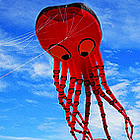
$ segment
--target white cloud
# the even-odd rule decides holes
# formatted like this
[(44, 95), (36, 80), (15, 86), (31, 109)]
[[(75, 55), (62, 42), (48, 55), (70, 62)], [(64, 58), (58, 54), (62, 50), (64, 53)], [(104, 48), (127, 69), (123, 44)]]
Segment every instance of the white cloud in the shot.
[[(33, 83), (28, 83), (23, 81), (19, 81), (18, 83), (20, 86), (24, 86), (26, 89), (30, 89), (28, 91), (32, 94), (33, 94), (44, 97), (53, 98), (57, 96), (57, 92), (55, 90), (55, 86), (53, 85), (53, 81), (49, 81), (51, 80), (49, 79), (44, 82), (44, 79), (42, 82), (42, 78), (40, 79), (41, 78), (36, 78), (35, 81), (34, 85)], [(30, 99), (29, 99), (25, 101), (28, 101), (26, 102), (32, 102), (32, 100), (30, 101)]]
[(110, 58), (114, 55), (114, 51), (112, 50), (103, 50), (104, 52), (103, 56), (104, 54), (103, 58), (105, 55), (105, 58)]
[(34, 100), (26, 99), (26, 102), (31, 103), (38, 103), (38, 102)]
[(41, 91), (39, 92), (35, 92), (33, 93), (39, 96), (42, 96), (52, 98), (56, 97), (55, 96), (54, 97), (55, 93), (45, 91)]
[(57, 92), (55, 91), (55, 87), (51, 82), (50, 84), (48, 80), (47, 82), (46, 82), (42, 84), (30, 85), (30, 88), (32, 85), (32, 93), (37, 94), (35, 95), (42, 96), (52, 98), (56, 97)]
[(135, 63), (137, 66), (140, 65), (140, 63), (139, 62), (135, 62)]
[(140, 138), (140, 127), (136, 127), (138, 128), (135, 128), (134, 134), (134, 138), (139, 140)]
[(1, 91), (6, 88), (8, 84), (2, 81), (0, 81), (0, 91)]
[(107, 66), (111, 66), (118, 67), (118, 64), (113, 63), (109, 61), (107, 61), (105, 63)]
[(140, 30), (139, 26), (140, 28), (140, 23), (139, 25), (140, 21), (140, 20), (139, 16), (138, 18), (136, 14), (136, 16), (128, 15), (130, 16), (126, 16), (124, 20), (125, 24), (122, 29), (123, 29), (124, 33), (126, 33), (128, 35), (129, 39), (129, 40), (133, 40), (134, 41), (139, 42), (140, 34), (139, 35)]
[(33, 2), (25, 0), (26, 1), (19, 1), (21, 2), (17, 1), (11, 1), (7, 3), (4, 1), (1, 2), (1, 10), (0, 15), (1, 13), (2, 20), (4, 19), (8, 20), (13, 26), (13, 24), (23, 26), (25, 27), (25, 25), (31, 26), (32, 25), (33, 27), (34, 23), (34, 20), (36, 16), (38, 7), (37, 8), (37, 4)]
[(8, 112), (13, 110), (17, 110), (19, 108), (23, 108), (23, 105), (21, 104), (18, 105), (13, 107), (6, 108), (8, 109), (3, 110), (3, 112)]
[(44, 123), (39, 126), (38, 127), (39, 130), (46, 131), (46, 132), (49, 131), (54, 131), (54, 129), (56, 125), (56, 123), (54, 122), (47, 122), (49, 123)]
[(4, 139), (17, 140), (47, 140), (45, 139), (36, 138), (28, 137), (20, 137), (6, 136), (0, 135), (0, 139)]
[(35, 63), (34, 65), (33, 63), (34, 72), (32, 76), (36, 76), (47, 77), (51, 77), (52, 75), (52, 71), (51, 66), (45, 63)]
[(135, 106), (136, 108), (140, 108), (140, 101), (137, 101)]
[(6, 129), (4, 128), (6, 127), (1, 126), (0, 125), (0, 130)]
[(17, 67), (17, 65), (14, 58), (12, 56), (4, 54), (0, 54), (0, 64), (1, 68), (6, 69), (12, 69), (16, 67)]
[(4, 31), (4, 30), (0, 28), (0, 47), (3, 41), (4, 38), (5, 40), (5, 38), (8, 33)]
[(106, 73), (107, 77), (109, 77), (114, 76), (119, 74), (118, 69), (118, 64), (113, 63), (109, 61), (105, 61)]
[(137, 85), (131, 87), (132, 92), (134, 92), (137, 99), (140, 99), (140, 83), (135, 84)]
[(132, 73), (139, 74), (140, 76), (140, 68), (139, 67), (135, 68), (130, 66), (129, 69), (130, 72)]
[(70, 130), (66, 123), (60, 121), (60, 117), (58, 121), (58, 119), (59, 118), (49, 120), (48, 121), (43, 123), (38, 126), (38, 129), (47, 133), (46, 139), (51, 140), (71, 140), (72, 138), (71, 134), (69, 132)]
[(105, 54), (106, 53), (112, 54), (114, 52), (111, 50), (104, 50)]
[(132, 91), (135, 92), (139, 93), (140, 91), (140, 83), (137, 83), (136, 86), (132, 87)]
[(126, 80), (122, 82), (112, 86), (111, 87), (112, 90), (117, 97), (118, 99), (120, 95), (121, 95), (125, 96), (127, 92), (126, 88), (128, 88), (126, 87), (130, 85), (130, 82), (127, 80)]

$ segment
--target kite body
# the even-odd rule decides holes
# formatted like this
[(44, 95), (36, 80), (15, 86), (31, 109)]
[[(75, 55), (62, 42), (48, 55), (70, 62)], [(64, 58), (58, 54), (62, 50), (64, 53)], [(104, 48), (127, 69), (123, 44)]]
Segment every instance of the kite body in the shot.
[[(94, 140), (88, 126), (89, 122), (91, 99), (91, 93), (93, 92), (97, 100), (101, 114), (104, 130), (108, 140), (111, 140), (111, 137), (109, 133), (107, 124), (106, 119), (106, 115), (103, 106), (102, 98), (104, 99), (117, 110), (121, 113), (125, 120), (126, 132), (129, 140), (133, 140), (132, 136), (133, 132), (133, 126), (130, 120), (125, 111), (125, 110), (115, 97), (109, 87), (106, 80), (103, 61), (101, 56), (100, 49), (100, 45), (102, 37), (102, 33), (100, 24), (98, 19), (94, 12), (89, 8), (85, 5), (81, 3), (72, 3), (74, 4), (64, 5), (60, 6), (48, 7), (42, 10), (38, 16), (36, 23), (36, 34), (40, 44), (44, 50), (50, 54), (54, 59), (54, 69), (53, 73), (54, 83), (58, 92), (58, 96), (59, 102), (65, 111), (66, 119), (67, 122), (70, 127), (70, 131), (75, 140), (78, 140), (75, 133), (77, 132), (82, 134), (82, 139)], [(81, 87), (84, 82), (86, 96), (85, 111), (85, 116), (83, 117), (79, 111), (78, 108), (81, 91)], [(70, 79), (67, 95), (65, 91), (68, 70), (70, 74)], [(129, 135), (128, 128), (128, 123), (131, 128), (131, 132)], [(76, 128), (76, 122), (81, 128), (80, 130)], [(61, 73), (61, 77), (59, 76), (60, 72), (60, 63), (62, 67)], [(105, 94), (101, 87), (101, 83), (106, 92)], [(80, 118), (80, 120), (77, 119)]]

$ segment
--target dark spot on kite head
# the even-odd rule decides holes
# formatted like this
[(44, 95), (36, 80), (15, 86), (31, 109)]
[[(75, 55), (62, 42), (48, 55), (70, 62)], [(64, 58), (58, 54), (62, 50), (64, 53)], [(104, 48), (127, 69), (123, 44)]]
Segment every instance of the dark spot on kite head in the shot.
[(84, 57), (85, 57), (90, 53), (86, 52), (81, 52), (81, 54), (80, 55)]
[(68, 60), (70, 58), (68, 54), (66, 54), (62, 56), (61, 59), (66, 60)]

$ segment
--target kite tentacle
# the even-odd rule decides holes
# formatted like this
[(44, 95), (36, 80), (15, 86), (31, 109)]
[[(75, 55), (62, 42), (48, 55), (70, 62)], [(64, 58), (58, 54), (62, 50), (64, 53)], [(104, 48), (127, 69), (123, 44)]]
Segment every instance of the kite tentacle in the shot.
[(68, 124), (71, 128), (70, 114), (72, 117), (72, 113), (70, 111), (70, 106), (73, 106), (72, 98), (73, 96), (75, 86), (76, 80), (75, 72), (73, 67), (72, 67), (69, 66), (72, 65), (73, 66), (73, 62), (71, 60), (68, 64), (69, 71), (70, 75), (70, 80), (69, 87), (68, 91), (66, 105), (66, 110), (67, 108), (68, 112), (66, 112), (66, 120), (70, 121), (70, 123)]
[(108, 139), (109, 140), (111, 140), (111, 138), (108, 131), (108, 126), (106, 120), (106, 115), (103, 107), (103, 103), (100, 96), (102, 93), (100, 89), (101, 89), (99, 83), (99, 81), (97, 75), (95, 75), (95, 71), (94, 71), (90, 73), (89, 72), (90, 82), (94, 84), (91, 85), (94, 95), (95, 94), (96, 99), (98, 103), (98, 104), (101, 114), (103, 124), (104, 130)]
[[(93, 138), (88, 128), (89, 120), (90, 111), (91, 101), (91, 91), (90, 86), (91, 84), (89, 78), (89, 71), (91, 71), (90, 66), (90, 62), (88, 57), (87, 57), (85, 62), (85, 59), (82, 61), (83, 65), (82, 64), (83, 68), (82, 66), (82, 71), (84, 82), (84, 86), (86, 95), (85, 110), (85, 117), (84, 124), (83, 135), (83, 139), (85, 139), (88, 137), (85, 135), (89, 134), (87, 135), (89, 136), (91, 140), (93, 140)], [(85, 69), (85, 67), (87, 67), (90, 69)], [(87, 60), (88, 63), (86, 63)]]
[[(76, 79), (76, 77), (72, 77), (70, 78), (69, 91), (67, 97), (66, 94), (64, 92), (66, 80), (67, 80), (67, 63), (63, 62), (62, 63), (62, 69), (60, 83), (59, 85), (59, 80), (60, 66), (60, 62), (56, 60), (54, 62), (54, 71), (53, 69), (54, 76), (53, 74), (54, 79), (54, 83), (58, 92), (59, 92), (58, 99), (59, 99), (59, 103), (63, 108), (65, 111), (66, 115), (66, 119), (68, 123), (69, 126), (72, 127), (72, 122), (70, 120), (70, 116), (74, 117), (73, 116), (73, 113), (70, 112), (70, 106), (72, 106), (73, 108), (74, 104), (72, 102), (72, 93), (73, 95)], [(75, 118), (75, 120), (84, 130), (84, 126), (83, 128), (82, 123), (85, 124), (84, 121), (83, 117), (82, 116), (78, 110), (77, 108), (77, 113), (79, 116), (82, 122), (81, 124), (77, 118)], [(74, 129), (70, 131), (72, 135), (75, 139), (76, 140), (77, 140), (77, 138), (74, 132), (82, 133), (83, 135), (83, 132), (81, 130), (75, 129), (75, 126)], [(87, 131), (90, 137), (91, 134), (88, 128)], [(67, 101), (66, 102), (66, 104), (65, 104), (63, 100)], [(86, 137), (89, 139), (87, 135)]]
[[(59, 80), (60, 66), (60, 62), (54, 59), (54, 68), (53, 73), (54, 73), (53, 77), (54, 79), (54, 83), (56, 87), (56, 90), (60, 93), (58, 95), (59, 103), (63, 108), (65, 111), (66, 113), (67, 111), (66, 106), (63, 100), (63, 99), (67, 100), (66, 96), (64, 92), (64, 90), (65, 86), (64, 86), (66, 81), (66, 77), (67, 69), (63, 69), (62, 73), (66, 75), (64, 76), (61, 75), (61, 78), (60, 83), (62, 84), (59, 84)], [(71, 133), (75, 140), (77, 140), (77, 138), (74, 132), (75, 131), (71, 132)], [(69, 125), (71, 125), (71, 124), (70, 120), (66, 119)], [(63, 67), (65, 65), (63, 62)], [(71, 113), (70, 114), (71, 116)]]
[(60, 60), (56, 59), (54, 59), (54, 68), (53, 72), (54, 84), (56, 87), (57, 92), (59, 89), (59, 80), (60, 66)]
[[(108, 130), (108, 126), (106, 121), (106, 117), (105, 119), (106, 115), (103, 107), (103, 103), (100, 96), (98, 95), (100, 94), (98, 89), (93, 91), (97, 100), (99, 108), (100, 108), (101, 115), (103, 124), (104, 130), (108, 139), (108, 140), (112, 140), (109, 134)], [(98, 93), (98, 94), (97, 95), (97, 93)]]
[[(119, 102), (111, 91), (107, 83), (106, 77), (105, 74), (104, 66), (100, 51), (101, 50), (97, 49), (94, 55), (91, 56), (95, 63), (97, 60), (98, 66), (95, 66), (94, 64), (93, 69), (98, 69), (99, 71), (99, 76), (101, 79), (101, 83), (104, 88), (105, 89), (107, 94), (111, 97), (112, 101), (110, 102), (109, 102), (113, 107), (117, 109), (119, 113), (120, 113), (124, 116), (125, 122), (125, 127), (128, 139), (131, 140), (133, 140), (132, 136), (133, 134), (133, 125), (130, 120), (131, 119), (127, 119), (128, 117), (125, 110)], [(131, 131), (129, 135), (128, 128), (128, 122), (131, 128)]]
[(76, 124), (75, 119), (76, 121), (76, 116), (78, 112), (77, 113), (79, 102), (79, 98), (81, 93), (81, 89), (83, 80), (81, 79), (77, 79), (77, 81), (75, 93), (73, 107), (72, 119), (71, 126), (71, 131), (74, 131), (75, 127), (75, 122)]
[[(126, 131), (128, 138), (130, 138), (130, 140), (132, 139), (133, 131), (133, 125), (130, 120), (131, 119), (127, 119), (128, 117), (126, 112), (124, 108), (123, 107), (116, 98), (113, 94), (108, 85), (107, 82), (105, 75), (105, 73), (104, 66), (98, 66), (100, 78), (101, 78), (101, 82), (106, 91), (106, 92), (112, 99), (112, 104), (110, 104), (114, 106), (115, 105), (119, 106), (118, 107), (118, 109), (116, 108), (119, 112), (120, 113), (124, 116), (125, 121), (125, 125)], [(128, 122), (131, 128), (131, 131), (129, 135), (128, 128)]]
[[(74, 61), (73, 66), (73, 70), (74, 68), (76, 79), (77, 77), (76, 82), (77, 82), (75, 92), (74, 98), (73, 109), (72, 118), (71, 127), (71, 131), (74, 131), (75, 127), (75, 123), (77, 122), (75, 122), (77, 117), (75, 116), (78, 115), (79, 115), (80, 119), (81, 119), (83, 124), (85, 124), (85, 122), (82, 117), (79, 111), (78, 110), (79, 100), (80, 98), (82, 85), (83, 81), (82, 77), (81, 68), (77, 66), (79, 65), (80, 66), (78, 62), (79, 61)], [(85, 135), (87, 134), (83, 132), (82, 134), (86, 136), (87, 137), (89, 136)], [(70, 67), (70, 76), (71, 74), (71, 65)], [(89, 130), (88, 131), (90, 134)]]
[[(96, 60), (95, 62), (94, 57), (90, 57), (92, 68), (92, 70), (89, 74), (90, 81), (93, 92), (95, 95), (96, 99), (98, 103), (99, 108), (101, 113), (102, 120), (104, 128), (104, 130), (108, 139), (109, 140), (111, 140), (111, 138), (108, 131), (108, 128), (106, 120), (106, 115), (103, 107), (103, 103), (100, 96), (104, 93), (103, 92), (101, 89), (100, 83), (99, 79), (98, 72), (95, 66), (96, 66)], [(108, 98), (107, 97), (107, 96), (104, 96), (105, 99), (109, 101), (112, 101)]]
[(67, 124), (71, 127), (70, 117), (71, 113), (70, 110), (70, 106), (73, 106), (72, 99), (74, 91), (75, 84), (76, 80), (76, 77), (72, 77), (71, 76), (70, 81), (68, 92), (66, 103), (66, 111), (67, 109), (66, 114), (66, 119), (69, 123)]
[[(89, 133), (87, 133), (88, 127), (89, 121), (89, 117), (90, 113), (88, 112), (90, 112), (91, 100), (91, 93), (89, 89), (90, 88), (90, 84), (89, 80), (87, 81), (88, 80), (84, 81), (85, 87), (86, 98), (85, 109), (85, 120), (83, 132), (86, 134), (86, 133), (88, 134), (91, 139), (92, 140), (93, 140), (92, 136), (89, 130), (88, 132)], [(85, 137), (85, 135), (83, 135), (83, 140)]]

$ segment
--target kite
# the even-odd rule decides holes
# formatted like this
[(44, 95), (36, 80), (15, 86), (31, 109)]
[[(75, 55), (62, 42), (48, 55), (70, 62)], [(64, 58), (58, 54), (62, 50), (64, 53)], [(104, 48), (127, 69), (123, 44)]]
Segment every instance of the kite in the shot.
[[(108, 130), (108, 124), (107, 126), (106, 116), (103, 104), (102, 98), (118, 111), (124, 118), (125, 122), (125, 127), (127, 136), (129, 140), (133, 140), (132, 136), (133, 134), (133, 125), (130, 119), (127, 115), (125, 110), (113, 94), (108, 85), (105, 74), (104, 65), (100, 51), (100, 44), (102, 39), (102, 35), (101, 26), (99, 20), (94, 12), (88, 7), (82, 3), (74, 3), (66, 5), (56, 6), (44, 8), (39, 14), (36, 21), (36, 34), (40, 44), (43, 49), (53, 57), (54, 61), (54, 68), (53, 72), (54, 84), (58, 93), (58, 97), (59, 103), (65, 111), (66, 119), (67, 123), (70, 128), (70, 132), (75, 140), (77, 140), (77, 133), (80, 133), (82, 136), (82, 140), (94, 140), (88, 126), (89, 124), (90, 109), (91, 103), (91, 94), (94, 94), (98, 103), (99, 108), (101, 115), (103, 126), (106, 136), (108, 140), (112, 140)], [(81, 93), (82, 85), (84, 85), (85, 95), (86, 93), (85, 104), (85, 111), (84, 118), (81, 114), (78, 108)], [(66, 92), (66, 82), (69, 81), (68, 89)], [(68, 72), (70, 76), (68, 80)], [(130, 128), (127, 128), (129, 124)]]

